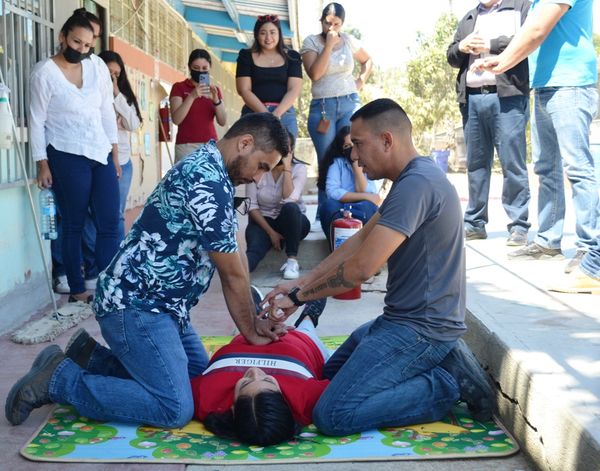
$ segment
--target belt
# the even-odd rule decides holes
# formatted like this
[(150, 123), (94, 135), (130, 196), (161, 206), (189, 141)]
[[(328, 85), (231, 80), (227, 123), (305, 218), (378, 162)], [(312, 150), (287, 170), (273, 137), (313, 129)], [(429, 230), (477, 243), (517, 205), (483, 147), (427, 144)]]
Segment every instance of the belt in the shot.
[(467, 94), (486, 94), (497, 93), (497, 87), (495, 86), (491, 86), (487, 85), (489, 86), (475, 87), (467, 87)]

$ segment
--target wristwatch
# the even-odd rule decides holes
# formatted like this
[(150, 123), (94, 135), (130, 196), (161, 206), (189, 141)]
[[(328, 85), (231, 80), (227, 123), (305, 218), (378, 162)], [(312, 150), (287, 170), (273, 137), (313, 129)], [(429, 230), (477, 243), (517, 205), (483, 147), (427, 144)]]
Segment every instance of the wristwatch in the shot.
[(287, 297), (292, 301), (295, 306), (299, 307), (305, 304), (305, 302), (299, 300), (297, 296), (297, 293), (302, 289), (299, 287), (295, 287), (287, 293)]

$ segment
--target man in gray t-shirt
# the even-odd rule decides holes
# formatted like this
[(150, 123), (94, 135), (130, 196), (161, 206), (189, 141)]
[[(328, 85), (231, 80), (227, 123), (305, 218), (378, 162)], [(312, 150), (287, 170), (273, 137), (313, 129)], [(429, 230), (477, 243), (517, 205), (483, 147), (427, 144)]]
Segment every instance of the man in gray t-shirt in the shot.
[(456, 191), (430, 159), (418, 155), (412, 141), (410, 120), (399, 105), (388, 99), (378, 99), (362, 107), (351, 117), (352, 158), (357, 160), (370, 179), (388, 178), (394, 182), (391, 191), (379, 210), (359, 232), (349, 239), (307, 275), (297, 280), (279, 285), (266, 298), (270, 305), (268, 314), (272, 320), (286, 318), (307, 301), (340, 293), (361, 284), (387, 262), (389, 271), (384, 313), (372, 321), (358, 328), (327, 362), (324, 375), (332, 381), (321, 397), (313, 413), (313, 421), (322, 432), (331, 435), (344, 435), (368, 429), (441, 420), (459, 398), (465, 399), (476, 419), (489, 419), (495, 408), (493, 394), (481, 368), (460, 337), (465, 332), (465, 272), (461, 209)]

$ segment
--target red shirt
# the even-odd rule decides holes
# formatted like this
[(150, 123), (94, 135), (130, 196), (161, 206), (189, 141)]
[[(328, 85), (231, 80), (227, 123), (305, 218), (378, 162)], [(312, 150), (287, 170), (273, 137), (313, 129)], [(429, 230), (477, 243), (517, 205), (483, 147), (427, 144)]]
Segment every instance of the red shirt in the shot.
[[(215, 106), (210, 98), (202, 97), (198, 97), (193, 102), (188, 113), (184, 119), (179, 125), (176, 140), (176, 144), (198, 143), (205, 143), (212, 139), (217, 140), (218, 138), (214, 124), (215, 110)], [(172, 88), (170, 98), (177, 96), (183, 100), (194, 90), (196, 83), (189, 79), (184, 81), (175, 83)], [(220, 89), (217, 89), (220, 101), (222, 97)]]
[(277, 380), (283, 395), (290, 406), (296, 421), (303, 425), (312, 424), (312, 412), (320, 396), (330, 381), (322, 379), (324, 360), (320, 351), (310, 338), (301, 332), (291, 331), (278, 342), (260, 346), (251, 345), (240, 335), (236, 336), (231, 343), (220, 348), (213, 356), (205, 372), (191, 381), (195, 407), (194, 416), (202, 422), (210, 412), (224, 412), (232, 407), (235, 384), (251, 366), (259, 367)]

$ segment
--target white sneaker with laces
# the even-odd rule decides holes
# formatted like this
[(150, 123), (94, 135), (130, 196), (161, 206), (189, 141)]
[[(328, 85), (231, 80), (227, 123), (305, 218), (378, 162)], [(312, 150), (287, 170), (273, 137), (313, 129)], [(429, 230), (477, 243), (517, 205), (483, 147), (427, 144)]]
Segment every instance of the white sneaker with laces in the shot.
[(63, 275), (59, 276), (55, 279), (54, 290), (57, 293), (62, 294), (66, 294), (70, 293), (70, 289), (66, 275)]
[(289, 258), (282, 266), (280, 270), (283, 271), (283, 278), (288, 280), (295, 279), (299, 278), (299, 267), (298, 263), (296, 259)]

